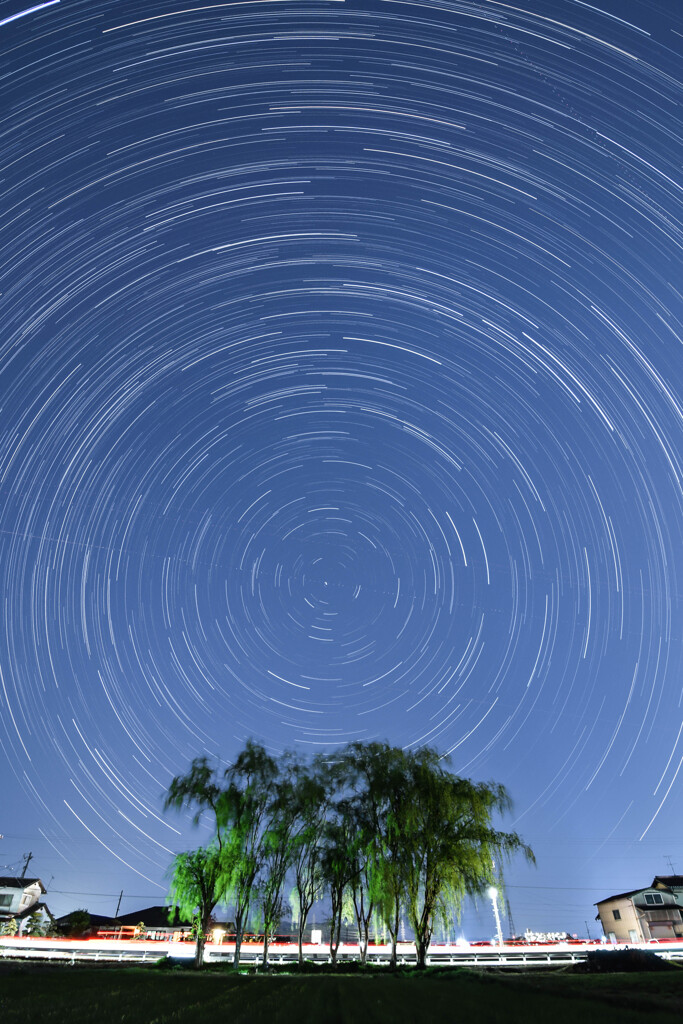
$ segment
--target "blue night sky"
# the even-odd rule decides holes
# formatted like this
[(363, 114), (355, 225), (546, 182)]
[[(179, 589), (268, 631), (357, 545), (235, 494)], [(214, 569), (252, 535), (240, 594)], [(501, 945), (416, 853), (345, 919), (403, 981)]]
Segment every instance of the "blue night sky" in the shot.
[[(683, 868), (682, 525), (683, 12), (677, 0), (521, 0), (517, 5), (484, 0), (266, 0), (205, 4), (61, 0), (29, 6), (0, 1), (0, 594), (1, 864), (8, 874), (30, 849), (56, 913), (80, 906), (110, 914), (123, 887), (125, 911), (165, 900), (164, 873), (173, 854), (201, 840), (186, 817), (163, 816), (168, 781), (201, 752), (228, 761), (250, 735), (273, 750), (325, 751), (353, 739), (436, 745), (459, 774), (504, 782), (516, 804), (508, 820), (536, 850), (538, 869), (514, 863), (506, 875), (516, 928), (584, 930), (595, 900)], [(489, 908), (464, 914), (469, 937), (492, 933)]]

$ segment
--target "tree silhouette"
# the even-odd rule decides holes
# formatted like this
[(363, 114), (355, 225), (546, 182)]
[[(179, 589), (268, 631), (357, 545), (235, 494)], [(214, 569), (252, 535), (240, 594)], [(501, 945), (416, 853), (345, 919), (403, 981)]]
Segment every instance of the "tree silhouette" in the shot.
[(312, 766), (298, 764), (294, 766), (294, 785), (293, 796), (295, 807), (295, 830), (293, 837), (292, 871), (294, 884), (293, 892), (296, 903), (298, 930), (298, 962), (303, 963), (303, 938), (309, 914), (316, 901), (322, 896), (325, 881), (321, 864), (322, 853), (321, 836), (329, 813), (330, 797), (329, 773), (326, 765), (320, 758), (316, 758)]
[(195, 920), (196, 925), (195, 968), (200, 969), (203, 964), (205, 942), (210, 923), (212, 913), (217, 904), (223, 900), (225, 891), (221, 859), (221, 851), (216, 845), (205, 848), (201, 847), (194, 851), (181, 853), (176, 856), (169, 870), (170, 881), (169, 900), (174, 904), (169, 916), (172, 921), (176, 913), (176, 906), (185, 920)]
[(264, 839), (270, 802), (270, 792), (278, 773), (277, 764), (261, 745), (249, 739), (232, 766), (225, 771), (226, 786), (221, 794), (219, 822), (223, 835), (226, 892), (234, 906), (234, 916), (236, 931), (234, 965), (239, 966), (242, 940), (256, 881), (264, 859)]
[(418, 965), (424, 966), (436, 922), (459, 912), (465, 897), (480, 893), (498, 878), (503, 862), (519, 852), (533, 863), (533, 853), (517, 833), (499, 831), (493, 819), (510, 809), (510, 798), (504, 786), (461, 778), (448, 771), (449, 760), (427, 746), (411, 752), (382, 742), (351, 743), (332, 754), (306, 763), (287, 753), (279, 763), (251, 739), (220, 777), (205, 758), (194, 759), (188, 772), (171, 780), (165, 807), (192, 807), (196, 824), (204, 813), (213, 817), (214, 834), (209, 846), (176, 856), (171, 869), (171, 894), (185, 912), (198, 911), (200, 922), (195, 962), (202, 963), (204, 937), (213, 908), (222, 900), (233, 902), (236, 933), (234, 964), (239, 965), (242, 938), (252, 902), (259, 908), (264, 930), (263, 964), (267, 962), (269, 941), (280, 919), (286, 875), (291, 874), (298, 915), (299, 961), (303, 960), (303, 935), (309, 911), (325, 890), (331, 902), (330, 956), (336, 964), (343, 918), (352, 905), (359, 933), (361, 960), (366, 961), (370, 923), (377, 915), (391, 938), (391, 965), (397, 964), (397, 940), (402, 911), (406, 913), (414, 934)]
[(477, 895), (496, 880), (496, 870), (514, 853), (520, 852), (531, 862), (535, 862), (532, 851), (515, 832), (496, 831), (492, 823), (494, 813), (503, 813), (511, 808), (510, 797), (503, 786), (495, 783), (476, 783), (453, 775), (445, 769), (444, 760), (433, 750), (424, 748), (409, 757), (408, 813), (403, 832), (401, 864), (408, 916), (415, 938), (418, 966), (424, 967), (436, 919), (459, 913), (465, 896)]

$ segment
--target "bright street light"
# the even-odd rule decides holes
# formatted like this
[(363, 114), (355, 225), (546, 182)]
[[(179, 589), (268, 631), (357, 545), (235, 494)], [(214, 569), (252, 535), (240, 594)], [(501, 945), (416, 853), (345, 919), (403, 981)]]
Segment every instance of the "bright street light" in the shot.
[(493, 909), (496, 923), (497, 941), (498, 945), (502, 946), (503, 940), (502, 931), (497, 899), (498, 897), (498, 889), (492, 885), (487, 891), (487, 894), (492, 902)]

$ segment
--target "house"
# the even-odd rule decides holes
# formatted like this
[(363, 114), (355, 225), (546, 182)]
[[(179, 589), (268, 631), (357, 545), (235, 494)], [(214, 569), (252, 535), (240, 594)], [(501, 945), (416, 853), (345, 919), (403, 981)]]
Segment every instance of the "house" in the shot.
[(683, 875), (655, 876), (651, 886), (611, 896), (596, 903), (598, 914), (596, 920), (600, 920), (605, 935), (611, 943), (647, 942), (652, 939), (673, 938), (683, 938)]
[(60, 934), (72, 937), (79, 937), (86, 938), (96, 934), (102, 929), (112, 929), (114, 925), (113, 918), (90, 913), (83, 909), (77, 909), (66, 914), (55, 920)]
[[(169, 918), (173, 907), (157, 905), (119, 916), (115, 922), (116, 930), (127, 937), (131, 937), (134, 932), (140, 937), (152, 940), (170, 939), (174, 936), (179, 936), (191, 932), (191, 925), (176, 907), (172, 922)], [(138, 929), (138, 925), (143, 925), (143, 929)]]
[(16, 918), (20, 920), (39, 908), (39, 897), (47, 892), (40, 879), (9, 876), (0, 876), (0, 921)]

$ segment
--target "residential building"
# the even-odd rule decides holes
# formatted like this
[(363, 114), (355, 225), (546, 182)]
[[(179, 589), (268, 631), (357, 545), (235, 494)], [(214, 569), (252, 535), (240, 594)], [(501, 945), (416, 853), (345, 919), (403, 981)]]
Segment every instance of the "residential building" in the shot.
[(170, 918), (173, 907), (156, 905), (119, 916), (112, 924), (121, 936), (145, 938), (152, 940), (167, 939), (189, 935), (191, 931), (191, 925), (176, 907), (172, 922)]
[(624, 943), (647, 942), (654, 939), (673, 938), (683, 938), (683, 876), (672, 875), (668, 876), (655, 876), (650, 886), (611, 896), (596, 903), (598, 914), (596, 920), (600, 920), (605, 935), (611, 943)]
[(93, 914), (83, 909), (77, 909), (57, 919), (56, 924), (60, 933), (65, 936), (86, 938), (97, 934), (99, 930), (113, 927), (113, 922), (111, 917)]
[(0, 876), (0, 921), (13, 918), (22, 919), (37, 909), (40, 897), (47, 892), (40, 879), (9, 876)]

